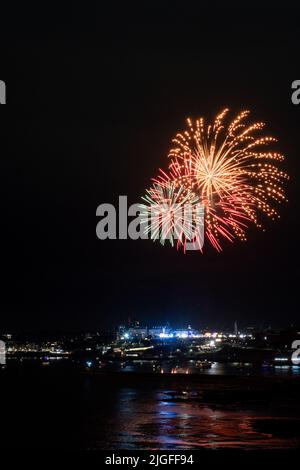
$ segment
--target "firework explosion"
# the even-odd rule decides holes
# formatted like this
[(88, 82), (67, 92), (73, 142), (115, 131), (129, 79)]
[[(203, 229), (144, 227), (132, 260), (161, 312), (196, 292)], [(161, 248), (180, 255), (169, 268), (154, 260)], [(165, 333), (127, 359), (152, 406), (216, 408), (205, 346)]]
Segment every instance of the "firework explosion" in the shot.
[[(200, 118), (193, 123), (191, 119), (187, 119), (187, 129), (176, 135), (169, 153), (170, 162), (168, 174), (161, 170), (148, 194), (152, 196), (146, 199), (147, 205), (162, 203), (166, 198), (166, 193), (170, 192), (174, 203), (180, 201), (180, 204), (200, 202), (204, 208), (205, 235), (216, 250), (221, 251), (221, 240), (226, 239), (232, 242), (235, 239), (246, 240), (246, 230), (251, 223), (261, 228), (260, 216), (265, 215), (273, 219), (280, 217), (275, 206), (286, 200), (283, 185), (288, 176), (276, 165), (284, 159), (284, 155), (271, 151), (265, 151), (265, 147), (277, 141), (272, 137), (260, 137), (259, 132), (265, 127), (262, 121), (250, 125), (246, 123), (249, 111), (243, 111), (226, 125), (228, 109), (224, 109), (216, 118), (213, 124), (205, 124), (204, 119)], [(156, 238), (158, 234), (165, 235), (157, 224)]]
[(167, 239), (173, 247), (176, 239), (177, 241), (177, 247), (182, 246), (185, 252), (187, 243), (191, 243), (194, 249), (201, 249), (203, 244), (203, 207), (198, 196), (184, 186), (172, 180), (161, 169), (160, 174), (160, 181), (156, 181), (150, 189), (146, 190), (146, 196), (141, 198), (147, 203), (140, 205), (141, 211), (140, 215), (141, 219), (141, 224), (145, 224), (145, 233), (151, 233), (151, 239), (155, 240), (159, 239), (163, 246)]

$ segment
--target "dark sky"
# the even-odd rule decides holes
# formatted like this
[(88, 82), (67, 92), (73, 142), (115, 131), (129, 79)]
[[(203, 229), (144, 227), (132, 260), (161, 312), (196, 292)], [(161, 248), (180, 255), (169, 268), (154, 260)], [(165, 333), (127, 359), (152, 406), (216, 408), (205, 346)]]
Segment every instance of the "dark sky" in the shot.
[[(24, 5), (22, 10), (8, 12), (1, 33), (0, 79), (6, 80), (8, 105), (1, 108), (2, 149), (1, 154), (1, 264), (0, 329), (96, 329), (113, 326), (129, 316), (138, 318), (149, 325), (169, 321), (175, 324), (230, 326), (236, 318), (241, 325), (286, 325), (299, 319), (298, 255), (299, 237), (299, 139), (300, 107), (291, 103), (291, 82), (300, 78), (299, 65), (300, 25), (298, 11), (272, 9), (248, 10), (196, 10), (183, 5), (170, 9), (145, 6), (140, 10), (115, 8), (104, 11), (101, 1), (96, 9), (74, 2), (72, 7), (56, 9)], [(186, 117), (213, 116), (226, 105), (237, 113), (242, 109), (252, 109), (253, 118), (266, 121), (268, 131), (279, 138), (278, 149), (286, 154), (285, 167), (292, 177), (288, 187), (289, 203), (281, 209), (281, 221), (267, 222), (267, 232), (250, 231), (248, 243), (226, 243), (221, 254), (206, 246), (204, 256), (193, 251), (185, 254), (149, 241), (114, 240), (101, 241), (96, 238), (96, 207), (103, 202), (117, 203), (118, 195), (126, 194), (130, 203), (137, 202), (159, 167), (164, 167), (171, 138), (183, 126)]]

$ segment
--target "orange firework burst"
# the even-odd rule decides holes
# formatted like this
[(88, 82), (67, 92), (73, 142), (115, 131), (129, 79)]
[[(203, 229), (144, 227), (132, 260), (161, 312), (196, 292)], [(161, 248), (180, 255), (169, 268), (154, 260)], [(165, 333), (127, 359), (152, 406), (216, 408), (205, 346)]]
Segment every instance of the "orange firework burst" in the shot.
[[(178, 134), (173, 141), (174, 145), (169, 154), (171, 161), (169, 166), (170, 176), (176, 187), (185, 188), (181, 192), (192, 193), (196, 195), (204, 206), (205, 214), (205, 234), (213, 246), (220, 252), (222, 237), (232, 241), (237, 237), (242, 240), (246, 240), (246, 230), (250, 222), (254, 223), (257, 227), (261, 227), (260, 214), (264, 214), (273, 219), (280, 216), (275, 208), (276, 204), (286, 200), (283, 185), (284, 180), (288, 179), (288, 175), (278, 168), (277, 164), (284, 160), (284, 155), (271, 151), (264, 151), (264, 147), (277, 141), (272, 137), (261, 137), (257, 135), (264, 127), (264, 122), (258, 122), (250, 125), (245, 123), (250, 111), (243, 111), (232, 121), (225, 125), (229, 109), (225, 109), (216, 118), (213, 124), (206, 125), (202, 117), (194, 122), (188, 118), (186, 130)], [(164, 184), (163, 179), (160, 175), (155, 181)]]

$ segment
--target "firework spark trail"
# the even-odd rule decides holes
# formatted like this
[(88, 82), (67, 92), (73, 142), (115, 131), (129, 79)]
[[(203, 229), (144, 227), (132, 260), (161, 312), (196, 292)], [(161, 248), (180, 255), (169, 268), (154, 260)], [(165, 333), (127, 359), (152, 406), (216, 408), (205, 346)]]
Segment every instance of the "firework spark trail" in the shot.
[(221, 251), (221, 238), (224, 237), (231, 241), (237, 237), (242, 240), (246, 240), (246, 229), (251, 221), (260, 228), (259, 216), (262, 212), (273, 219), (280, 216), (272, 205), (286, 200), (282, 184), (284, 180), (288, 179), (288, 175), (279, 169), (275, 164), (284, 160), (283, 155), (273, 152), (261, 152), (261, 147), (276, 142), (274, 137), (256, 137), (255, 133), (261, 131), (264, 127), (264, 123), (260, 122), (249, 125), (245, 125), (245, 119), (249, 116), (249, 111), (243, 111), (226, 127), (225, 120), (228, 114), (228, 109), (224, 109), (216, 118), (213, 124), (206, 126), (203, 117), (193, 123), (191, 119), (187, 119), (187, 128), (184, 132), (177, 134), (173, 141), (174, 145), (168, 154), (171, 160), (169, 169), (176, 185), (183, 185), (187, 190), (192, 191), (199, 196), (205, 208), (205, 214), (206, 236), (217, 250)]
[[(169, 211), (174, 211), (174, 205), (182, 206), (187, 203), (192, 205), (200, 202), (204, 206), (205, 230), (206, 237), (217, 250), (221, 251), (221, 242), (224, 238), (232, 242), (236, 238), (246, 241), (246, 230), (251, 223), (261, 228), (260, 216), (264, 214), (273, 219), (279, 216), (275, 206), (286, 200), (283, 184), (289, 176), (276, 165), (284, 160), (284, 156), (276, 152), (261, 150), (265, 146), (275, 143), (276, 139), (272, 137), (261, 137), (256, 135), (266, 126), (263, 122), (257, 122), (249, 125), (245, 123), (250, 111), (243, 111), (226, 125), (229, 109), (224, 109), (215, 119), (214, 123), (206, 125), (203, 117), (193, 121), (188, 118), (186, 130), (176, 135), (169, 153), (170, 162), (168, 173), (161, 170), (147, 194), (143, 213), (149, 215), (149, 207), (158, 204), (169, 204)], [(183, 238), (188, 239), (189, 234), (181, 231), (173, 223), (172, 228), (183, 245)], [(153, 239), (159, 238), (163, 224), (162, 219), (156, 222)]]

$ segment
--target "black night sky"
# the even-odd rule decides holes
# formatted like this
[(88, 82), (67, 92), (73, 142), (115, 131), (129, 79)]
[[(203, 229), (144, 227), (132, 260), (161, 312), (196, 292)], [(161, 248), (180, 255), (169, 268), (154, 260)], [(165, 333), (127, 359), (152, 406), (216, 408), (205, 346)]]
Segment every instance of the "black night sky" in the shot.
[[(1, 312), (0, 329), (24, 330), (39, 329), (98, 329), (112, 327), (131, 316), (149, 325), (165, 323), (229, 327), (236, 318), (241, 325), (286, 326), (298, 320), (299, 180), (300, 145), (299, 140), (300, 107), (291, 103), (291, 82), (299, 78), (300, 21), (297, 11), (272, 9), (248, 10), (195, 10), (187, 5), (160, 8), (145, 6), (140, 10), (115, 8), (103, 10), (102, 2), (90, 9), (74, 2), (72, 7), (55, 9), (23, 6), (16, 19), (11, 10), (2, 29), (0, 78), (6, 82), (8, 106), (1, 107), (2, 150), (1, 155), (1, 264), (2, 274), (0, 304)], [(206, 245), (204, 256), (193, 251), (186, 254), (147, 240), (119, 240), (101, 241), (96, 238), (96, 207), (104, 202), (117, 204), (119, 195), (128, 195), (128, 203), (138, 202), (159, 167), (167, 167), (166, 157), (172, 136), (184, 125), (186, 117), (213, 116), (227, 105), (235, 112), (250, 108), (253, 119), (267, 121), (267, 132), (279, 138), (277, 148), (286, 155), (285, 168), (292, 177), (287, 189), (289, 203), (281, 208), (281, 221), (267, 222), (267, 232), (250, 231), (247, 243), (225, 244), (221, 255)]]

